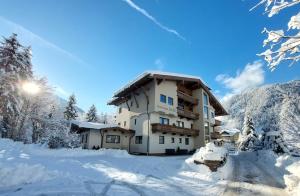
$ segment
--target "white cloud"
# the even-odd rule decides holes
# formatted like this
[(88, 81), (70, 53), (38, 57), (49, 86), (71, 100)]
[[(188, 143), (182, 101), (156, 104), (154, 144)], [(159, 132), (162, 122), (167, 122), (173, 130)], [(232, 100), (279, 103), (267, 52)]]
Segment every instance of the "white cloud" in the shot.
[(70, 52), (65, 50), (58, 46), (54, 44), (34, 33), (24, 27), (5, 18), (1, 16), (0, 17), (0, 24), (2, 23), (8, 25), (13, 31), (15, 33), (19, 34), (23, 37), (27, 39), (27, 41), (32, 42), (36, 42), (42, 45), (52, 49), (66, 56), (79, 64), (87, 66), (88, 64), (78, 57)]
[(256, 61), (251, 64), (247, 64), (242, 72), (237, 72), (236, 76), (234, 77), (233, 77), (223, 74), (218, 75), (216, 78), (217, 81), (223, 83), (227, 88), (231, 89), (233, 93), (238, 93), (244, 90), (258, 86), (264, 83), (264, 70), (262, 69), (263, 65), (260, 61)]
[(156, 65), (156, 69), (161, 71), (164, 70), (165, 66), (165, 65), (164, 61), (160, 58), (159, 58), (155, 60), (154, 63)]
[(220, 74), (216, 77), (216, 81), (217, 81), (225, 85), (225, 87), (229, 89), (230, 91), (222, 98), (222, 102), (226, 102), (229, 99), (234, 95), (248, 89), (262, 85), (264, 82), (264, 75), (263, 64), (259, 61), (255, 61), (255, 62), (247, 64), (244, 69), (240, 72), (238, 70), (237, 75), (233, 77), (225, 74)]
[(162, 29), (168, 32), (173, 34), (179, 38), (183, 40), (186, 40), (185, 37), (184, 37), (175, 30), (166, 26), (159, 22), (156, 18), (151, 15), (145, 10), (137, 5), (131, 0), (122, 0), (124, 1), (131, 7), (146, 17)]

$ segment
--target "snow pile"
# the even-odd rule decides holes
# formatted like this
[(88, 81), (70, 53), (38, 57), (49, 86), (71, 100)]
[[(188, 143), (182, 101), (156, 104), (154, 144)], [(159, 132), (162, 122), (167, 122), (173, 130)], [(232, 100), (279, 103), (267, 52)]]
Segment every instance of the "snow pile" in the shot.
[(196, 152), (192, 157), (195, 160), (200, 162), (204, 162), (206, 160), (217, 161), (221, 161), (225, 159), (227, 155), (227, 150), (223, 147), (219, 147), (215, 146), (212, 142), (208, 143), (207, 142), (206, 146), (199, 149)]
[(209, 143), (204, 147), (203, 147), (196, 151), (196, 153), (192, 156), (185, 160), (185, 162), (182, 167), (182, 170), (191, 170), (196, 172), (202, 175), (202, 179), (205, 179), (204, 178), (209, 181), (213, 181), (217, 182), (220, 180), (224, 180), (229, 179), (232, 173), (233, 169), (233, 165), (230, 157), (228, 157), (226, 162), (223, 166), (218, 168), (217, 172), (212, 172), (209, 168), (209, 167), (203, 164), (195, 164), (195, 160), (199, 162), (204, 162), (204, 160), (215, 160), (220, 161), (224, 160), (225, 157), (227, 157), (227, 150), (223, 147), (218, 147), (213, 144), (214, 143)]
[(2, 164), (0, 164), (0, 187), (14, 186), (17, 185), (26, 184), (45, 181), (55, 178), (57, 176), (57, 172), (51, 172), (49, 171), (44, 167), (39, 164), (31, 165), (21, 163), (14, 166), (6, 166)]
[(300, 191), (300, 158), (298, 157), (293, 157), (290, 155), (285, 154), (280, 156), (279, 156), (273, 152), (268, 150), (258, 151), (260, 157), (264, 157), (260, 160), (261, 164), (265, 164), (268, 163), (269, 167), (268, 166), (269, 171), (268, 172), (275, 174), (276, 172), (274, 171), (279, 171), (277, 175), (278, 175), (277, 179), (282, 179), (283, 182), (286, 186), (286, 190), (288, 191), (289, 195), (299, 195)]
[(292, 192), (291, 193), (291, 194), (296, 195), (300, 193), (300, 160), (296, 162), (295, 162), (287, 167), (286, 169), (292, 174), (288, 175), (285, 175), (284, 178), (285, 182), (287, 186), (288, 191)]
[(276, 166), (285, 169), (287, 174), (284, 175), (284, 180), (287, 187), (286, 187), (290, 194), (293, 195), (298, 195), (300, 192), (300, 158), (298, 157), (293, 157), (289, 155), (283, 155), (276, 158)]

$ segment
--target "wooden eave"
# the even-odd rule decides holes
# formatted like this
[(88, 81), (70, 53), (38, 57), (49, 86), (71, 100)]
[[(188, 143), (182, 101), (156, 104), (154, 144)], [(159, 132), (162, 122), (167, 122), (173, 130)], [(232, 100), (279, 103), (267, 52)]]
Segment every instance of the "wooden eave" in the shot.
[(214, 107), (215, 111), (215, 115), (218, 116), (228, 115), (227, 111), (225, 110), (221, 104), (217, 99), (211, 92), (209, 87), (204, 84), (200, 79), (194, 78), (175, 76), (167, 75), (155, 74), (151, 75), (151, 73), (149, 73), (144, 76), (134, 83), (129, 86), (113, 96), (115, 99), (109, 102), (108, 105), (115, 105), (117, 106), (126, 101), (129, 97), (131, 93), (140, 88), (154, 79), (167, 80), (172, 81), (176, 81), (181, 82), (185, 84), (188, 84), (193, 90), (199, 88), (203, 88), (210, 98), (210, 104)]

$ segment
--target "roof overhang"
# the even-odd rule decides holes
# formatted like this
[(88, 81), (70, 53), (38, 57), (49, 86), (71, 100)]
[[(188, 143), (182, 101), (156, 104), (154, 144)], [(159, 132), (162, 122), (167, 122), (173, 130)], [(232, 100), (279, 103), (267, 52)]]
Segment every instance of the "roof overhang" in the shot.
[(119, 90), (114, 94), (113, 99), (108, 102), (108, 105), (115, 105), (117, 106), (125, 102), (129, 99), (130, 99), (132, 93), (143, 86), (154, 80), (160, 82), (158, 81), (164, 80), (175, 81), (180, 82), (184, 84), (188, 84), (191, 88), (196, 89), (202, 87), (209, 96), (210, 98), (210, 103), (215, 109), (215, 115), (218, 116), (228, 115), (227, 111), (225, 110), (221, 104), (217, 99), (212, 93), (210, 88), (198, 77), (177, 74), (173, 75), (170, 73), (162, 74), (159, 72), (145, 72), (136, 79), (125, 86)]
[(123, 128), (118, 126), (114, 126), (98, 127), (100, 128), (96, 127), (85, 127), (78, 125), (80, 124), (72, 123), (71, 126), (71, 132), (75, 132), (79, 134), (83, 132), (89, 131), (91, 130), (95, 130), (100, 132), (101, 131), (119, 131), (123, 133), (134, 134), (135, 132), (134, 130), (128, 129)]

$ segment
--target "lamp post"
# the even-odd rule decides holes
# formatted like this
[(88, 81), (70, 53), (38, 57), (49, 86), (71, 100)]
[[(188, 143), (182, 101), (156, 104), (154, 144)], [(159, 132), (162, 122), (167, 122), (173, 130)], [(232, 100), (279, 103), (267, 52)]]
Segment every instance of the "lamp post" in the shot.
[[(23, 105), (22, 107), (22, 111), (24, 111), (23, 115), (21, 116), (19, 129), (18, 130), (18, 136), (20, 140), (23, 134), (23, 129), (26, 118), (27, 118), (30, 106), (30, 101), (29, 97), (25, 96), (25, 100)], [(22, 84), (22, 89), (27, 95), (32, 96), (38, 94), (40, 90), (40, 86), (34, 82), (30, 81), (27, 81)]]

